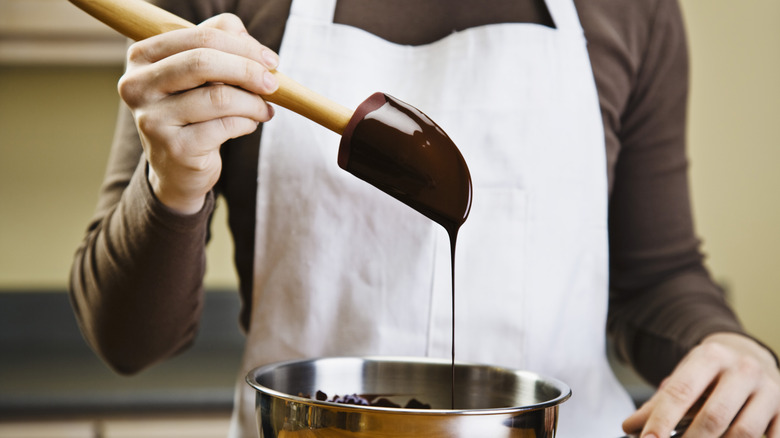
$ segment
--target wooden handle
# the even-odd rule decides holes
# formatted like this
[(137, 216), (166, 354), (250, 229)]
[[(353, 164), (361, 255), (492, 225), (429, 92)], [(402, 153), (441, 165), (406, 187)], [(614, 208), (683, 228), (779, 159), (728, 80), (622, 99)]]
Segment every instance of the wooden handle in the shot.
[[(136, 41), (173, 30), (194, 27), (194, 24), (163, 9), (142, 0), (69, 0), (75, 5), (115, 30)], [(278, 71), (274, 71), (280, 87), (272, 94), (263, 96), (265, 100), (277, 104), (301, 115), (341, 135), (354, 112), (305, 87)]]

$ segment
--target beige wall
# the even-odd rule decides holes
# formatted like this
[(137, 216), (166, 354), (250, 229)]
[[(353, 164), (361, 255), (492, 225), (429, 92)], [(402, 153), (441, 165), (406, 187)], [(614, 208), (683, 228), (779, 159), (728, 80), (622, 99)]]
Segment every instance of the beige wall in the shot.
[(0, 222), (0, 288), (47, 287), (60, 288), (65, 285), (70, 259), (94, 206), (96, 192), (102, 176), (116, 112), (115, 83), (121, 71), (117, 68), (0, 68)]
[(739, 2), (724, 0), (681, 0), (688, 25), (692, 60), (692, 98), (690, 109), (691, 176), (697, 225), (715, 277), (729, 287), (736, 310), (746, 326), (780, 352), (780, 251), (780, 66), (780, 2), (773, 0), (750, 0)]
[[(693, 195), (697, 224), (715, 278), (728, 286), (738, 313), (748, 328), (780, 352), (780, 323), (776, 320), (780, 304), (780, 258), (777, 254), (780, 247), (780, 195), (780, 174), (777, 170), (780, 156), (780, 2), (773, 0), (748, 0), (742, 3), (725, 0), (681, 0), (688, 24), (692, 58), (691, 146)], [(0, 290), (14, 288), (65, 288), (72, 253), (92, 212), (110, 142), (117, 100), (115, 83), (120, 73), (118, 66), (79, 68), (35, 66), (0, 67)], [(235, 283), (230, 254), (231, 244), (224, 229), (224, 215), (216, 218), (215, 244), (210, 248), (208, 282), (211, 287), (234, 287)]]
[[(94, 208), (110, 146), (118, 102), (116, 82), (121, 74), (121, 66), (99, 67), (69, 67), (39, 66), (17, 67), (0, 66), (0, 290), (48, 288), (65, 289), (73, 253), (80, 241)], [(231, 262), (232, 244), (226, 232), (224, 208), (220, 208), (215, 220), (213, 245), (209, 247), (209, 265), (207, 283), (214, 288), (235, 288), (236, 281)]]

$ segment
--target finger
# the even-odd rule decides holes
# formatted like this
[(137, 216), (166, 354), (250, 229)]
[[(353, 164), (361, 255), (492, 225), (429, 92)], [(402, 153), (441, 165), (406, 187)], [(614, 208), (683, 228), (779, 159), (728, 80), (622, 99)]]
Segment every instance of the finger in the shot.
[(236, 15), (229, 13), (223, 13), (214, 16), (202, 22), (197, 26), (204, 27), (211, 27), (224, 30), (237, 35), (244, 33), (248, 33), (241, 19)]
[(775, 424), (780, 413), (780, 389), (775, 385), (770, 384), (761, 386), (744, 407), (730, 427), (728, 432), (725, 436), (726, 438), (749, 437), (762, 437), (766, 433), (767, 438), (776, 438), (780, 437), (780, 430), (773, 430), (773, 425)]
[(124, 75), (119, 82), (119, 92), (123, 99), (132, 107), (139, 106), (145, 102), (157, 100), (169, 95), (196, 88), (208, 83), (220, 82), (236, 86), (256, 94), (265, 95), (273, 93), (279, 87), (276, 78), (264, 66), (250, 59), (211, 49), (199, 48), (175, 54), (154, 64), (137, 69), (131, 74)]
[(715, 348), (698, 348), (693, 350), (661, 386), (656, 395), (653, 408), (643, 429), (642, 436), (653, 435), (657, 437), (669, 436), (678, 422), (684, 417), (687, 412), (705, 392), (721, 371), (722, 360), (716, 360), (713, 356), (722, 354)]
[(208, 48), (252, 59), (264, 65), (270, 69), (275, 69), (278, 65), (278, 56), (249, 35), (240, 19), (233, 14), (222, 14), (205, 21), (196, 27), (176, 30), (152, 37), (134, 44), (130, 48), (128, 52), (128, 63), (145, 64), (153, 63), (178, 53), (199, 48)]
[(249, 46), (239, 46), (248, 50), (247, 55), (256, 55), (259, 53), (263, 56), (257, 61), (264, 62), (267, 67), (274, 70), (278, 65), (279, 59), (276, 53), (262, 44), (250, 35), (240, 18), (233, 14), (228, 13), (224, 13), (213, 17), (201, 23), (198, 27), (207, 28), (211, 27), (222, 30), (238, 37), (246, 42)]
[(622, 425), (623, 430), (627, 433), (635, 433), (640, 431), (645, 424), (654, 406), (654, 397), (656, 397), (657, 393), (646, 402), (643, 405), (627, 418), (624, 421)]
[(766, 438), (780, 438), (780, 416), (776, 416), (770, 424), (766, 434)]
[[(224, 13), (204, 21), (199, 27), (206, 29), (212, 27), (223, 30), (230, 34), (237, 36), (239, 40), (235, 42), (238, 46), (233, 50), (226, 51), (255, 60), (266, 66), (269, 70), (274, 70), (278, 67), (279, 61), (279, 57), (274, 51), (263, 45), (253, 37), (248, 32), (240, 18), (232, 14)], [(227, 48), (233, 48), (233, 46)]]
[(746, 357), (740, 359), (731, 367), (722, 373), (711, 393), (697, 413), (688, 429), (688, 434), (694, 436), (722, 436), (756, 389), (761, 375), (761, 365), (754, 359)]
[(182, 93), (173, 95), (164, 100), (157, 110), (160, 116), (166, 116), (171, 119), (168, 123), (180, 126), (184, 126), (230, 116), (247, 118), (256, 122), (264, 122), (269, 120), (272, 114), (272, 108), (259, 96), (237, 87), (224, 84), (211, 84)]
[[(273, 115), (273, 108), (258, 96), (235, 87), (222, 84), (214, 84), (184, 93), (170, 96), (159, 103), (136, 111), (135, 116), (139, 129), (149, 144), (168, 145), (169, 153), (185, 161), (187, 156), (197, 156), (207, 154), (216, 149), (228, 139), (253, 132), (259, 123), (269, 120)], [(193, 129), (191, 125), (200, 125), (204, 122), (222, 119), (227, 117), (245, 118), (246, 122), (239, 124), (235, 122), (222, 123), (214, 125), (203, 125)], [(205, 132), (204, 126), (217, 126), (219, 130), (213, 133)], [(199, 133), (195, 135), (188, 132), (194, 130)], [(226, 130), (225, 126), (233, 129)]]
[[(627, 418), (623, 421), (623, 428), (626, 433), (635, 433), (640, 431), (646, 422), (654, 406), (659, 395), (657, 390), (647, 401), (642, 404), (643, 405)], [(660, 383), (659, 387), (662, 387), (667, 383), (668, 377)]]
[(230, 139), (235, 138), (252, 133), (257, 129), (258, 123), (248, 118), (230, 116), (191, 125), (186, 128), (181, 132), (182, 142), (192, 144), (199, 142), (206, 142), (220, 145)]

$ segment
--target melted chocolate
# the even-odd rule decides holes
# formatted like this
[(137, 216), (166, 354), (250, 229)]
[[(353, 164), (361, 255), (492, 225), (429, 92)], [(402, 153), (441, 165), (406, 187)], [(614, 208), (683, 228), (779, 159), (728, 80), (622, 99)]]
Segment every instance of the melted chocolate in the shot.
[(470, 175), (464, 159), (456, 146), (443, 130), (424, 114), (410, 105), (382, 93), (376, 93), (358, 107), (343, 134), (339, 151), (338, 162), (340, 167), (387, 193), (441, 225), (451, 234), (455, 234), (467, 217), (471, 206), (472, 191)]
[(469, 170), (458, 148), (441, 128), (421, 111), (401, 101), (382, 93), (375, 93), (357, 108), (345, 130), (341, 140), (338, 159), (339, 166), (399, 200), (444, 227), (449, 236), (451, 249), (452, 295), (452, 406), (454, 410), (455, 366), (455, 252), (458, 230), (469, 214), (472, 197), (472, 185)]

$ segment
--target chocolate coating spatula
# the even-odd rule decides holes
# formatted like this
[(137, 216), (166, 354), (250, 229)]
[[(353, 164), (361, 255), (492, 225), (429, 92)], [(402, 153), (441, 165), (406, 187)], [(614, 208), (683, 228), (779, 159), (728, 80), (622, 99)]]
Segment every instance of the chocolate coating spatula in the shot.
[[(459, 150), (443, 130), (419, 110), (386, 94), (376, 93), (363, 102), (354, 112), (306, 88), (279, 72), (274, 71), (279, 87), (273, 94), (262, 96), (267, 100), (297, 113), (341, 135), (338, 163), (340, 167), (396, 198), (448, 229), (457, 229), (465, 220), (471, 207), (472, 189), (469, 170)], [(196, 25), (142, 0), (69, 0), (74, 4), (94, 17), (133, 40), (140, 40), (162, 33)]]

